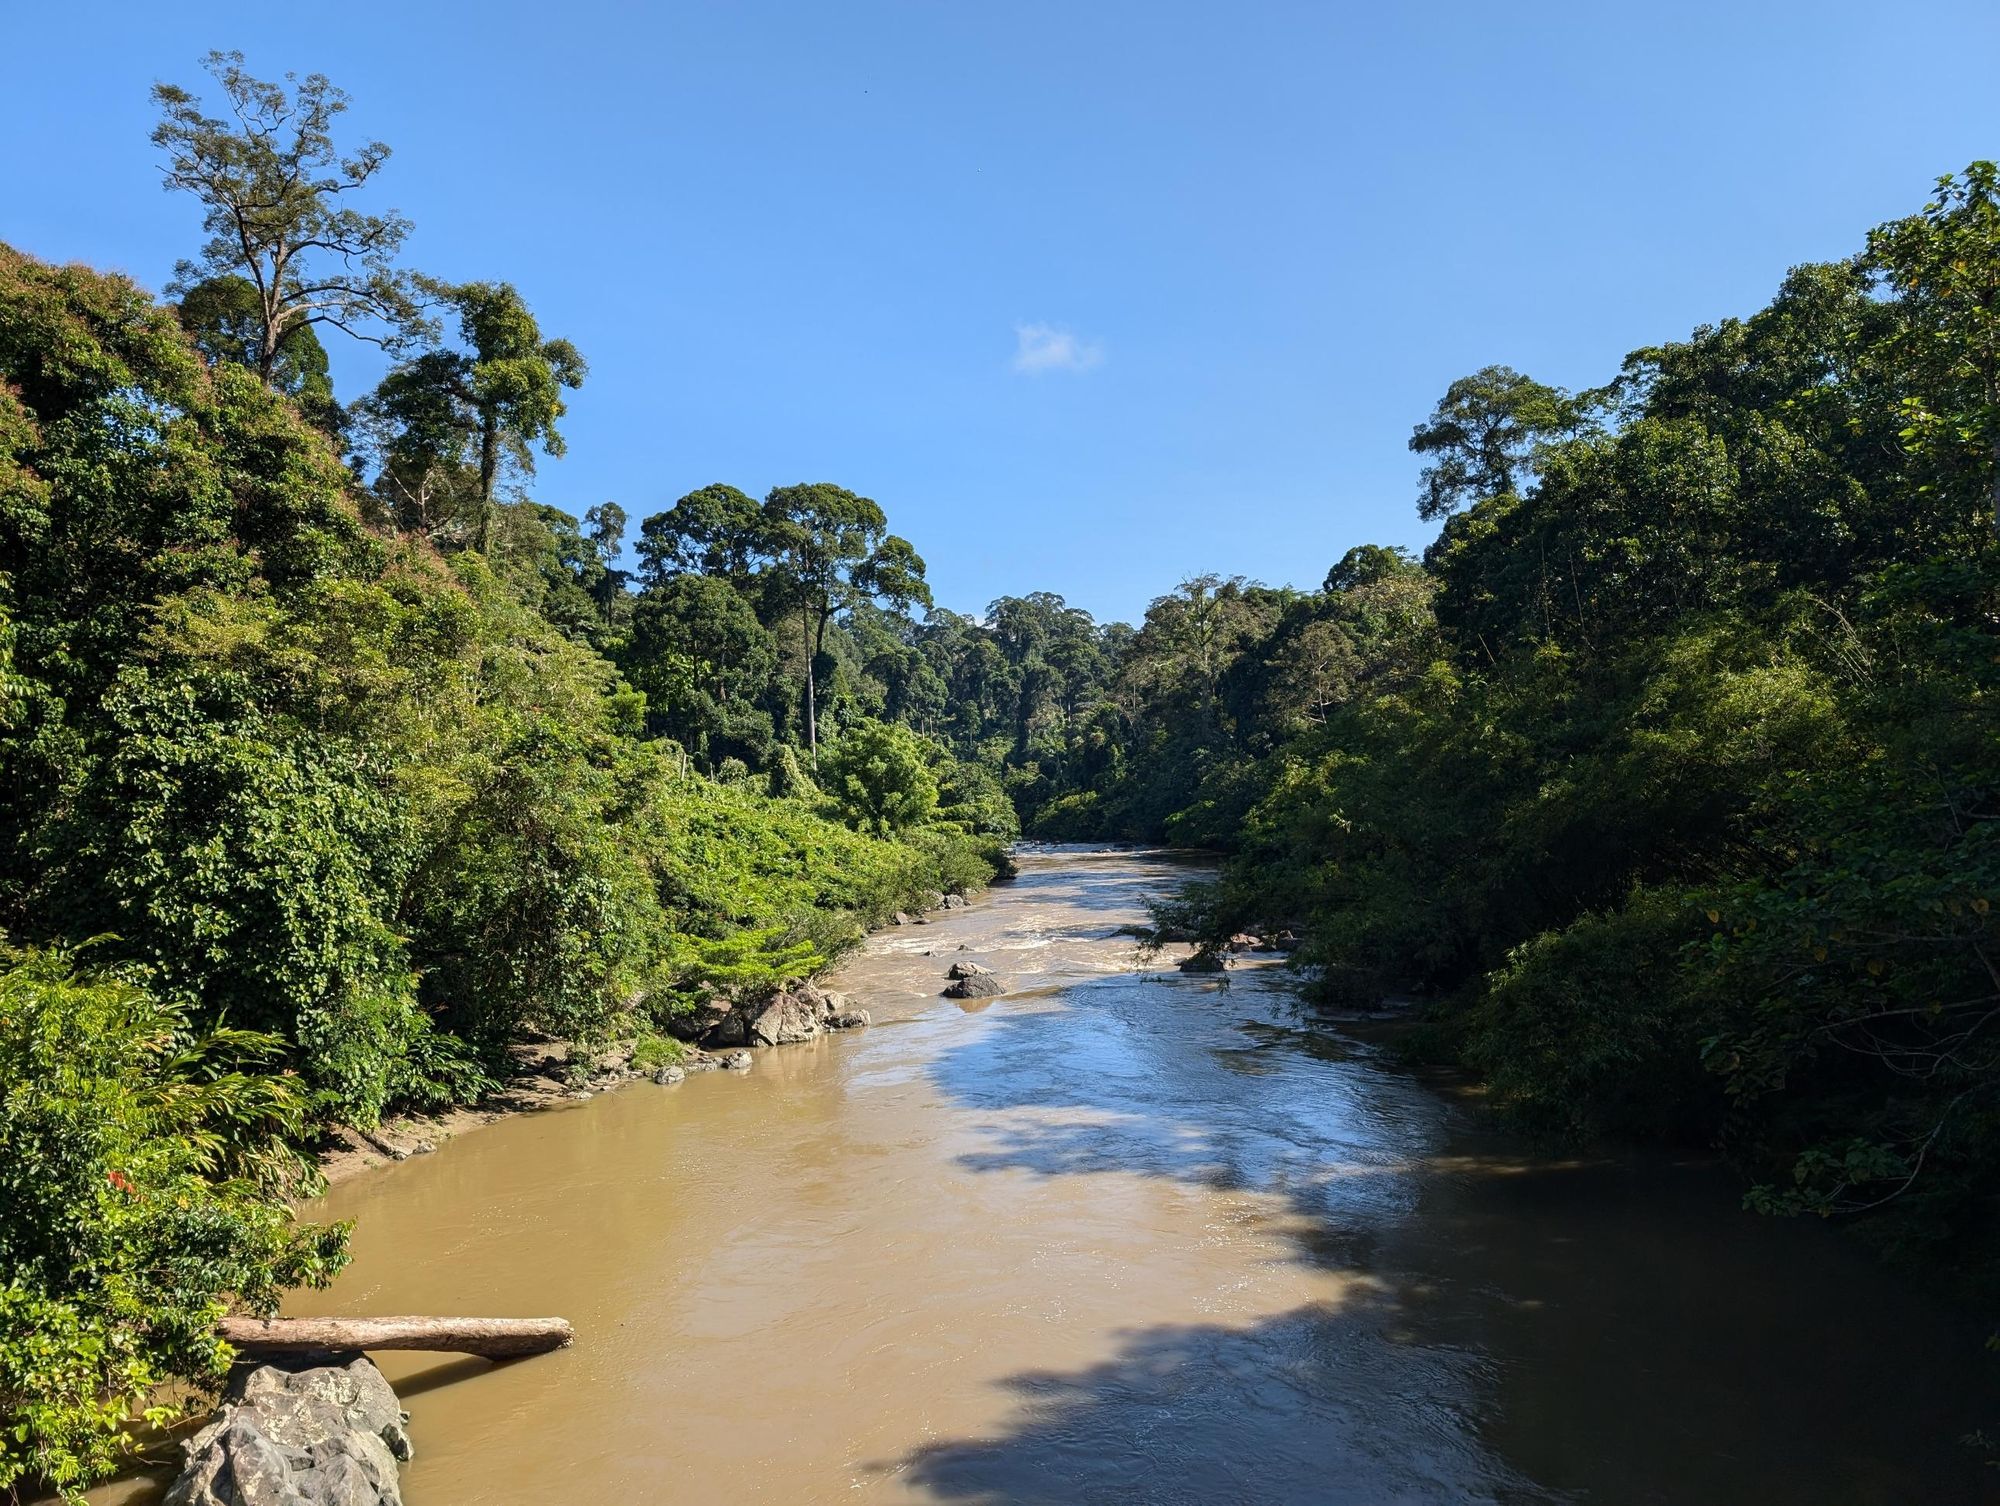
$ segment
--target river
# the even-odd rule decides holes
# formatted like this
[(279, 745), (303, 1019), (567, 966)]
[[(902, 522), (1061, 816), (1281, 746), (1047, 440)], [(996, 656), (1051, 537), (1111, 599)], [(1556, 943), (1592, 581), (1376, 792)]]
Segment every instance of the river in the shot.
[[(410, 1506), (560, 1501), (734, 1503), (1526, 1503), (1942, 1503), (1985, 1499), (1986, 1476), (1956, 1436), (2000, 1415), (1978, 1333), (1824, 1227), (1749, 1218), (1715, 1166), (1660, 1158), (1547, 1159), (1510, 1141), (1474, 1106), (1305, 1021), (1276, 967), (1208, 979), (1142, 967), (1121, 927), (1184, 872), (1159, 854), (1030, 853), (1018, 878), (971, 907), (876, 936), (833, 980), (875, 1015), (873, 1029), (759, 1053), (754, 1071), (634, 1085), (569, 1109), (507, 1120), (333, 1191), (319, 1212), (359, 1220), (351, 1269), (293, 1311), (561, 1314), (576, 1324), (575, 1349), (514, 1364), (388, 1355), (419, 1451), (404, 1480)], [(947, 964), (986, 961), (1015, 985), (1006, 998), (961, 1004), (938, 997)]]

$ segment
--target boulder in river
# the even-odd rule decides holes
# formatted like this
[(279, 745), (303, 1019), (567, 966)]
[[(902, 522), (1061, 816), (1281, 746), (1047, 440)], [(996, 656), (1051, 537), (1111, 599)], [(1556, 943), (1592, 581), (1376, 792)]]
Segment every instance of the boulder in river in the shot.
[(264, 1364), (238, 1372), (216, 1419), (185, 1444), (185, 1467), (164, 1500), (170, 1506), (401, 1506), (397, 1462), (412, 1455), (403, 1413), (391, 1388), (368, 1359), (357, 1356), (308, 1358), (296, 1365)]
[(1250, 952), (1264, 949), (1265, 943), (1261, 937), (1253, 933), (1239, 932), (1230, 937), (1224, 949), (1230, 952)]
[(1197, 974), (1211, 974), (1225, 972), (1227, 965), (1227, 960), (1221, 953), (1203, 948), (1178, 963), (1178, 969), (1184, 973)]
[(1007, 992), (1007, 986), (994, 972), (974, 964), (959, 964), (952, 971), (954, 979), (943, 992), (945, 997), (956, 999), (969, 999), (993, 997)]
[(991, 974), (991, 970), (976, 962), (954, 962), (947, 970), (946, 975), (948, 979), (961, 980), (982, 974)]
[(754, 1065), (754, 1058), (748, 1050), (739, 1049), (726, 1052), (719, 1058), (722, 1069), (734, 1071), (749, 1071)]
[(773, 996), (746, 1020), (749, 1039), (765, 1045), (791, 1044), (809, 1039), (821, 1031), (819, 1000), (815, 989), (810, 997), (801, 992), (783, 991)]
[(830, 1016), (825, 1023), (827, 1030), (843, 1030), (868, 1026), (872, 1023), (871, 1015), (866, 1009), (848, 1008)]
[(653, 1075), (651, 1080), (657, 1085), (676, 1085), (684, 1081), (688, 1074), (684, 1067), (674, 1064), (661, 1066)]

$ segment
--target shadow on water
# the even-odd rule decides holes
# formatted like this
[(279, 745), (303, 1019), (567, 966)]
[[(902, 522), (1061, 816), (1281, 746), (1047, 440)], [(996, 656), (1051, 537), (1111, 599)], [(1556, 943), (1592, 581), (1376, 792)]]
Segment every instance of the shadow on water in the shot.
[(1744, 1216), (1734, 1184), (1713, 1165), (1654, 1157), (1555, 1159), (1538, 1156), (1380, 1061), (1370, 1048), (1307, 1027), (1278, 974), (1245, 974), (1228, 987), (1171, 974), (1087, 980), (1023, 1009), (1012, 998), (931, 1067), (948, 1099), (979, 1114), (982, 1144), (958, 1157), (967, 1170), (1048, 1177), (1135, 1176), (1273, 1199), (1294, 1258), (1346, 1278), (1348, 1297), (1242, 1326), (1167, 1325), (1124, 1334), (1115, 1358), (1079, 1371), (1014, 1376), (1017, 1417), (1004, 1436), (932, 1443), (904, 1460), (907, 1476), (944, 1500), (994, 1502), (1606, 1501), (1646, 1506), (1860, 1506), (2000, 1500), (1994, 1477), (1957, 1439), (2000, 1415), (2000, 1399), (1975, 1329), (1822, 1228)]
[[(904, 1478), (943, 1500), (1029, 1506), (1096, 1506), (1100, 1503), (1290, 1506), (1438, 1502), (1540, 1503), (1560, 1499), (1493, 1465), (1462, 1412), (1462, 1397), (1475, 1392), (1467, 1357), (1410, 1355), (1380, 1341), (1386, 1301), (1362, 1293), (1344, 1304), (1303, 1308), (1240, 1329), (1214, 1325), (1160, 1326), (1124, 1336), (1114, 1359), (1077, 1372), (1021, 1374), (1008, 1382), (1020, 1408), (1014, 1428), (1002, 1438), (941, 1442), (909, 1457)], [(1334, 1395), (1353, 1398), (1348, 1405), (1326, 1405)]]

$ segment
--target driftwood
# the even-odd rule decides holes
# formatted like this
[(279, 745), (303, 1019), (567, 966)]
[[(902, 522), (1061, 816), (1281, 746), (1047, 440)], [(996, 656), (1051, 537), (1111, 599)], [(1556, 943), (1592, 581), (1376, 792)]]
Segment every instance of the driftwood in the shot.
[(219, 1336), (238, 1349), (264, 1352), (410, 1350), (462, 1352), (495, 1359), (542, 1353), (569, 1346), (575, 1338), (570, 1324), (562, 1318), (476, 1318), (389, 1316), (370, 1318), (224, 1318), (218, 1326)]

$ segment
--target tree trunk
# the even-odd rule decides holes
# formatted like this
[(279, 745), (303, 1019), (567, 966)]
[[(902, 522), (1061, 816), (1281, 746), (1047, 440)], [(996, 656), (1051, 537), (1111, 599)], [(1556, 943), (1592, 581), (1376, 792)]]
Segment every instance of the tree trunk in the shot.
[(1992, 507), (1992, 526), (1996, 535), (2000, 535), (2000, 439), (1995, 439), (1992, 452), (1994, 472), (1990, 495)]
[(276, 1318), (226, 1317), (218, 1325), (219, 1336), (238, 1349), (257, 1351), (379, 1350), (389, 1349), (463, 1352), (494, 1359), (542, 1353), (569, 1346), (575, 1338), (570, 1323), (560, 1318), (490, 1319), (410, 1316), (367, 1318)]
[(801, 622), (802, 626), (802, 646), (807, 658), (805, 670), (805, 700), (809, 742), (809, 753), (813, 769), (817, 770), (816, 703), (816, 654), (812, 641), (810, 607), (802, 604)]
[(481, 414), (480, 456), (480, 515), (477, 544), (478, 551), (483, 554), (489, 551), (493, 496), (497, 480), (498, 456), (498, 424), (496, 416), (489, 412)]

